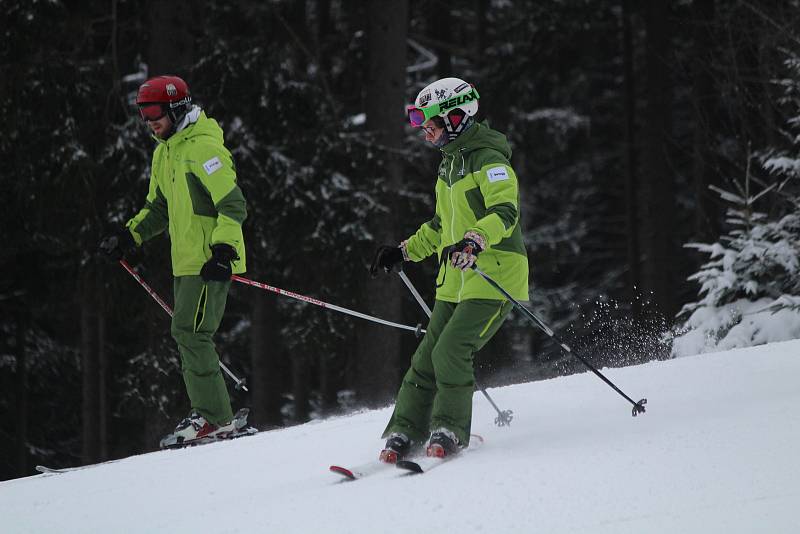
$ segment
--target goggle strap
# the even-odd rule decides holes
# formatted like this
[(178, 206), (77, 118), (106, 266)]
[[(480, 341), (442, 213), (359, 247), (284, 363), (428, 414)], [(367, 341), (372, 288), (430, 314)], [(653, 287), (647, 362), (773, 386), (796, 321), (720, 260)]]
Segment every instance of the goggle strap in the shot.
[[(422, 112), (424, 116), (426, 121), (431, 119), (431, 118), (440, 114), (441, 110), (441, 102), (438, 102), (425, 107), (417, 107), (411, 108), (418, 110)], [(471, 86), (469, 92), (456, 96), (465, 96), (474, 94), (474, 100), (479, 100), (480, 96), (474, 86)], [(450, 100), (457, 97), (452, 97), (446, 100), (445, 102)], [(453, 106), (454, 109), (457, 106)]]

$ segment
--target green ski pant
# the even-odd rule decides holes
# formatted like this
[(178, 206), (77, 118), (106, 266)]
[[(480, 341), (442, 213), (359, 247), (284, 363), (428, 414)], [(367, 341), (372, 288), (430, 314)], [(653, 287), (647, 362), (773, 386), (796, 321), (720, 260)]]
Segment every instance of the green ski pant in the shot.
[(455, 434), (462, 446), (469, 445), (474, 385), (473, 357), (497, 331), (512, 308), (511, 302), (486, 299), (470, 299), (457, 304), (436, 300), (426, 332), (411, 360), (411, 365), (404, 377), (396, 401), (395, 408), (383, 437), (387, 437), (394, 432), (404, 433), (415, 443), (423, 443), (432, 431), (445, 427)]
[(219, 358), (212, 338), (221, 323), (231, 282), (206, 282), (199, 276), (178, 276), (174, 280), (175, 307), (171, 327), (171, 334), (177, 343), (181, 358), (183, 376), (192, 410), (200, 414), (208, 421), (217, 425), (228, 423), (233, 417), (229, 395), (219, 365)]

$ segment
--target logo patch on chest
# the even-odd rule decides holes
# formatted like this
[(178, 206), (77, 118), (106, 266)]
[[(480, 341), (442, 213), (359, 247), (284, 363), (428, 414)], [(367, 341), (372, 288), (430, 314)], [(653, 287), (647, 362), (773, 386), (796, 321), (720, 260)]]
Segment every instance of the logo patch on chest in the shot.
[(208, 176), (212, 174), (221, 168), (222, 168), (222, 164), (219, 158), (215, 156), (209, 160), (202, 164)]
[(501, 166), (502, 167), (495, 167), (487, 170), (487, 175), (489, 182), (493, 183), (496, 182), (509, 179), (509, 176), (506, 168)]

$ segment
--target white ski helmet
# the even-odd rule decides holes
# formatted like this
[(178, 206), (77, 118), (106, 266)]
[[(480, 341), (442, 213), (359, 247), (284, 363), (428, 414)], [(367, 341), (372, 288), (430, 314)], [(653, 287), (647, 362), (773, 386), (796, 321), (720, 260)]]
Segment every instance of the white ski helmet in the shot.
[(438, 80), (428, 85), (420, 91), (415, 101), (415, 106), (408, 106), (408, 118), (412, 125), (418, 127), (431, 118), (437, 116), (442, 118), (450, 138), (455, 138), (472, 122), (471, 117), (477, 114), (479, 94), (476, 89), (470, 84), (459, 78), (450, 77)]

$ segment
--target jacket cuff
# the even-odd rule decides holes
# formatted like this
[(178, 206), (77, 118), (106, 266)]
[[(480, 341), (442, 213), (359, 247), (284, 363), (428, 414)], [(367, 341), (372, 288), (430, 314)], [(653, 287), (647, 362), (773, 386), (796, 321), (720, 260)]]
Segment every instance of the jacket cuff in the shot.
[(486, 240), (480, 233), (473, 231), (468, 231), (463, 235), (464, 239), (470, 239), (476, 243), (480, 247), (481, 251), (486, 250)]
[(141, 234), (140, 234), (131, 227), (131, 221), (125, 226), (130, 233), (137, 248), (143, 244), (144, 240)]
[(408, 240), (405, 240), (400, 243), (399, 247), (401, 250), (404, 261), (412, 261), (409, 255), (406, 247), (407, 245)]

